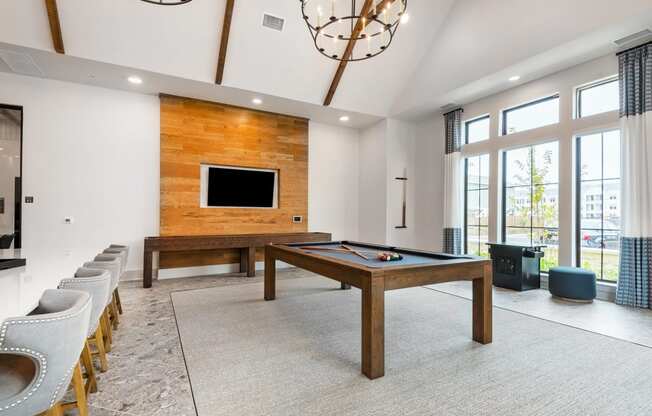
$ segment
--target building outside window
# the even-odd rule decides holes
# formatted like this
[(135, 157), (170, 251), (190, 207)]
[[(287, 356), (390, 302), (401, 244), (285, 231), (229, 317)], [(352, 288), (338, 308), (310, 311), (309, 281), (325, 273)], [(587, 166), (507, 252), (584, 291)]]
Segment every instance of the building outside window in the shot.
[(502, 236), (503, 242), (526, 245), (545, 245), (544, 251), (545, 255), (541, 262), (541, 269), (545, 271), (558, 264), (559, 231), (558, 214), (559, 176), (558, 142), (550, 142), (506, 151), (503, 154), (503, 225)]
[(488, 240), (488, 230), (489, 208), (488, 204), (489, 192), (489, 154), (471, 157), (465, 159), (465, 201), (464, 248), (466, 254), (489, 257), (487, 244)]
[(577, 217), (576, 244), (577, 264), (581, 267), (594, 271), (600, 280), (616, 282), (618, 277), (620, 226), (620, 130), (605, 132), (577, 137), (577, 194), (576, 213)]

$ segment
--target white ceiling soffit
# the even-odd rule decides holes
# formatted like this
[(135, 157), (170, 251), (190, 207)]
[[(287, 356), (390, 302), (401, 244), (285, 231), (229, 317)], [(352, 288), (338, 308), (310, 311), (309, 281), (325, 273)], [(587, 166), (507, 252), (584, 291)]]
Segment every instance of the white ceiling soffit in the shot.
[(652, 26), (652, 0), (620, 0), (617, 4), (612, 0), (558, 0), (536, 1), (509, 0), (497, 1), (475, 0), (459, 0), (452, 9), (441, 32), (436, 37), (429, 52), (419, 65), (409, 85), (393, 106), (391, 114), (400, 118), (419, 119), (430, 113), (437, 112), (442, 105), (451, 102), (462, 104), (514, 87), (506, 80), (513, 75), (521, 75), (521, 83), (541, 77), (615, 51), (614, 40)]
[[(323, 123), (355, 128), (363, 128), (376, 123), (383, 118), (359, 112), (346, 111), (333, 107), (328, 107), (262, 94), (248, 90), (222, 86), (211, 83), (190, 80), (163, 74), (83, 59), (41, 50), (22, 47), (0, 42), (0, 51), (29, 56), (43, 72), (43, 78), (58, 80), (144, 94), (158, 95), (159, 93), (182, 96), (272, 112), (302, 117)], [(133, 75), (143, 78), (143, 83), (139, 85), (131, 85), (126, 79)], [(252, 105), (252, 98), (260, 98), (263, 103), (259, 105)], [(338, 119), (345, 114), (351, 119), (345, 124)], [(13, 72), (9, 67), (0, 65), (0, 72)]]

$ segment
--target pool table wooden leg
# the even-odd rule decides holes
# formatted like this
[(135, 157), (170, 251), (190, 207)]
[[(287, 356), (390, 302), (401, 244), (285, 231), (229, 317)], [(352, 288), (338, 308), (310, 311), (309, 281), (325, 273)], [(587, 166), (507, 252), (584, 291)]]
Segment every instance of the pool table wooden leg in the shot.
[(268, 301), (275, 299), (276, 289), (276, 259), (268, 254), (265, 254), (264, 281), (264, 299)]
[(491, 264), (484, 265), (483, 277), (478, 279), (473, 279), (473, 337), (474, 341), (484, 344), (488, 344), (492, 342), (492, 271)]
[(384, 295), (385, 297), (384, 277), (374, 277), (370, 279), (369, 287), (362, 288), (362, 373), (370, 379), (374, 379), (384, 376)]

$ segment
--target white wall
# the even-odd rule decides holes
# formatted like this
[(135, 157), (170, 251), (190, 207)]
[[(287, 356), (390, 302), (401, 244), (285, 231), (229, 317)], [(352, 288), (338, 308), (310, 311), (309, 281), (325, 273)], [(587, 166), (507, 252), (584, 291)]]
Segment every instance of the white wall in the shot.
[[(23, 183), (25, 196), (34, 196), (35, 204), (23, 204), (23, 251), (28, 263), (26, 274), (30, 283), (23, 286), (23, 292), (38, 294), (45, 288), (54, 287), (60, 278), (67, 276), (111, 242), (130, 244), (129, 270), (142, 271), (142, 245), (144, 236), (159, 234), (159, 157), (160, 113), (158, 97), (130, 93), (55, 81), (0, 73), (0, 102), (24, 107)], [(334, 238), (358, 239), (359, 132), (353, 129), (310, 123), (309, 152), (309, 230), (332, 231)], [(161, 274), (168, 277), (194, 274), (199, 271), (191, 269)], [(69, 216), (75, 220), (71, 225), (64, 224), (64, 218)], [(224, 269), (200, 270), (208, 273), (228, 270)]]
[(443, 162), (445, 150), (444, 133), (444, 123), (441, 115), (416, 124), (415, 153), (415, 177), (416, 199), (415, 204), (416, 208), (415, 217), (416, 241), (415, 246), (420, 249), (438, 251), (442, 251), (443, 233), (443, 217), (444, 167)]
[[(388, 118), (387, 125), (387, 194), (387, 244), (403, 247), (416, 247), (415, 208), (416, 199), (415, 174), (415, 127), (413, 123)], [(395, 228), (401, 224), (403, 204), (403, 185), (407, 186), (406, 209), (406, 222), (407, 228)], [(408, 180), (405, 184), (395, 178), (406, 176)]]
[(360, 134), (358, 130), (342, 127), (337, 127), (314, 122), (310, 122), (309, 129), (309, 231), (331, 232), (334, 239), (358, 240), (359, 211), (358, 196), (359, 189), (358, 185), (359, 175), (358, 163)]
[[(23, 196), (34, 196), (34, 204), (23, 204), (23, 250), (27, 260), (29, 278), (36, 291), (55, 286), (60, 278), (71, 275), (74, 269), (111, 243), (130, 244), (129, 270), (141, 268), (143, 236), (157, 234), (159, 221), (159, 103), (156, 97), (42, 79), (0, 73), (0, 102), (23, 106)], [(67, 226), (63, 219), (69, 215), (75, 222)]]
[(361, 131), (360, 137), (359, 156), (359, 237), (360, 241), (385, 244), (387, 237), (386, 231), (387, 217), (387, 151), (386, 147), (387, 137), (387, 120), (383, 120), (375, 125)]

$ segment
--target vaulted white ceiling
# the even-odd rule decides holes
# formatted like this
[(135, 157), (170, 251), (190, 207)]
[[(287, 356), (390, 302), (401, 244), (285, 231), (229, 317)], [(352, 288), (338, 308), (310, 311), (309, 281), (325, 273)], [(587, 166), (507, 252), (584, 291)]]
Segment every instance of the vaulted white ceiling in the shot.
[[(450, 101), (461, 103), (513, 86), (507, 83), (505, 75), (517, 71), (524, 81), (576, 64), (613, 50), (613, 40), (652, 26), (652, 0), (426, 0), (408, 0), (410, 22), (400, 28), (390, 48), (378, 57), (348, 65), (329, 111), (351, 111), (379, 117), (393, 116), (416, 117), (436, 110)], [(222, 89), (259, 93), (305, 104), (310, 107), (321, 106), (338, 63), (322, 56), (315, 49), (301, 16), (299, 2), (295, 0), (236, 0), (222, 87), (214, 85), (225, 0), (195, 0), (186, 5), (172, 7), (150, 5), (138, 0), (57, 0), (67, 57), (57, 60), (57, 75), (67, 61), (71, 69), (82, 60), (115, 65), (108, 73), (117, 73), (115, 68), (132, 68), (160, 75), (157, 86), (164, 90), (165, 76), (174, 77), (175, 91), (184, 94), (184, 79), (189, 95), (205, 88), (204, 97), (220, 96)], [(43, 0), (1, 0), (0, 5), (0, 43), (54, 52)], [(285, 29), (280, 33), (261, 26), (263, 12), (285, 18)], [(58, 77), (43, 67), (44, 76)], [(39, 53), (41, 62), (50, 62)], [(102, 79), (92, 82), (102, 85)]]

